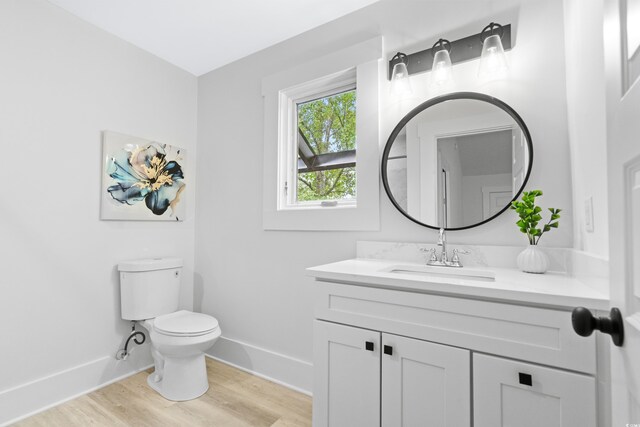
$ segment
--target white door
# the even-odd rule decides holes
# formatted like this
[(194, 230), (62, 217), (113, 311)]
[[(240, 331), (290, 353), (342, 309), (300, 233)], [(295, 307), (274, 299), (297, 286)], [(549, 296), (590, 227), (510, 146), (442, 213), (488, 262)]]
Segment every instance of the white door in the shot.
[(382, 353), (382, 427), (409, 427), (413, 426), (446, 427), (461, 427), (470, 426), (471, 409), (470, 394), (471, 385), (470, 370), (470, 351), (443, 345), (382, 333), (383, 355)]
[(637, 33), (640, 28), (640, 5), (638, 0), (605, 0), (604, 41), (607, 88), (607, 154), (609, 207), (610, 273), (611, 305), (620, 309), (624, 322), (624, 342), (622, 347), (611, 346), (612, 403), (612, 426), (640, 425), (640, 82), (637, 78), (640, 55), (640, 40)]
[(516, 126), (512, 132), (512, 198), (517, 193), (525, 179), (529, 161), (529, 155), (527, 143), (525, 136), (519, 126)]
[(474, 412), (474, 427), (596, 427), (596, 387), (594, 377), (486, 355), (473, 354)]
[(367, 427), (380, 425), (380, 333), (368, 330), (315, 320), (314, 325), (314, 384), (313, 427)]
[(511, 187), (496, 187), (488, 186), (486, 187), (482, 187), (483, 203), (483, 219), (486, 220), (502, 210), (505, 206), (509, 204), (513, 198), (513, 195)]

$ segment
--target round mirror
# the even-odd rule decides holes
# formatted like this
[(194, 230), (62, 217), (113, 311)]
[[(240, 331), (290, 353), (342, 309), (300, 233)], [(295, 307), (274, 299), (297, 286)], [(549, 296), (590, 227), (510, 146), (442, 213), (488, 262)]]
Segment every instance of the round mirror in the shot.
[(413, 221), (424, 226), (437, 229), (458, 230), (474, 227), (489, 221), (508, 209), (511, 201), (517, 199), (529, 177), (533, 159), (531, 136), (521, 117), (511, 107), (497, 99), (480, 93), (460, 92), (437, 97), (422, 104), (406, 115), (393, 130), (385, 147), (382, 159), (382, 176), (385, 189), (391, 201), (400, 212)]

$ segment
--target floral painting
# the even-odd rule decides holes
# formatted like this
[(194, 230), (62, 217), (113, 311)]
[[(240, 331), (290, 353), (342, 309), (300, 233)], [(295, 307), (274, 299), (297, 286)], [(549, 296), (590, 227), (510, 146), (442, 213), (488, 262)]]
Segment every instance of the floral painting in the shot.
[(101, 218), (107, 220), (161, 220), (182, 221), (184, 216), (185, 167), (185, 153), (181, 148), (136, 137), (105, 131), (103, 135), (103, 152), (104, 164), (102, 184), (102, 199)]

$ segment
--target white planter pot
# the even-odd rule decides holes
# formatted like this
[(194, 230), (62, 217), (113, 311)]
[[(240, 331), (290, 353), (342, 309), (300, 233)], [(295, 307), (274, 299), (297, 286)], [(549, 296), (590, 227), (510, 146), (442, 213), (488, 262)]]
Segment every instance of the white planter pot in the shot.
[(517, 264), (521, 271), (529, 273), (534, 273), (541, 274), (546, 272), (549, 266), (549, 259), (542, 249), (541, 249), (536, 245), (529, 245), (526, 249), (519, 254), (517, 258)]

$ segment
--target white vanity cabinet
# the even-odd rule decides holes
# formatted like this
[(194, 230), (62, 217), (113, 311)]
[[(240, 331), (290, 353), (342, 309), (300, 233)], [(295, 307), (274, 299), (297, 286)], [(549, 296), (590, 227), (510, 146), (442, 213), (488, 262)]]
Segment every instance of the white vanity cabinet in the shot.
[(581, 338), (572, 331), (569, 307), (535, 307), (509, 302), (490, 301), (349, 283), (338, 283), (317, 278), (314, 350), (314, 385), (313, 426), (318, 427), (362, 426), (405, 427), (411, 426), (538, 427), (596, 427), (596, 345), (594, 337)]
[[(314, 403), (313, 426), (380, 426), (380, 333), (368, 330), (319, 321), (315, 321), (314, 330)], [(371, 350), (366, 349), (368, 342)]]
[(416, 426), (425, 425), (425, 420), (429, 420), (429, 425), (437, 426), (452, 425), (461, 426), (470, 425), (470, 415), (471, 401), (469, 385), (471, 377), (470, 362), (471, 354), (469, 350), (383, 333), (382, 338), (382, 425), (387, 426)]
[(595, 426), (595, 379), (590, 376), (535, 365), (482, 354), (473, 354), (473, 363), (474, 427), (506, 427), (511, 426), (526, 427)]
[(350, 427), (359, 426), (424, 426), (427, 419), (430, 426), (449, 425), (461, 426), (470, 425), (470, 351), (390, 334), (383, 333), (317, 320), (314, 325), (315, 353), (314, 426)]

